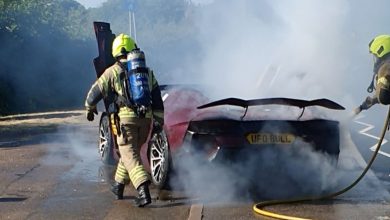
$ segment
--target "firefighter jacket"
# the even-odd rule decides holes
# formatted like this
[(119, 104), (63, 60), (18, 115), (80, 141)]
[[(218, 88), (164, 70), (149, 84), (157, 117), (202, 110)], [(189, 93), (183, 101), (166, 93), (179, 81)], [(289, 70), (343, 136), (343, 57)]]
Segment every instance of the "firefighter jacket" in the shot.
[(374, 67), (374, 71), (376, 84), (375, 93), (372, 97), (368, 96), (364, 102), (360, 105), (360, 109), (363, 110), (367, 109), (374, 105), (378, 103), (385, 104), (385, 105), (390, 104), (390, 56), (386, 56), (377, 62)]
[[(124, 64), (118, 61), (113, 65), (105, 70), (103, 74), (99, 78), (92, 86), (88, 93), (85, 104), (86, 108), (94, 108), (99, 101), (103, 98), (109, 104), (116, 103), (118, 99), (125, 97), (125, 89), (123, 85), (123, 81), (127, 78), (122, 76), (125, 74)], [(146, 118), (153, 118), (162, 125), (164, 124), (164, 109), (163, 102), (161, 96), (161, 92), (157, 81), (152, 70), (149, 70), (149, 74), (148, 78), (149, 82), (149, 88), (151, 92), (151, 99), (152, 101), (151, 106), (148, 110), (145, 115)], [(119, 119), (137, 117), (136, 112), (129, 106), (122, 105), (118, 107), (118, 112)]]

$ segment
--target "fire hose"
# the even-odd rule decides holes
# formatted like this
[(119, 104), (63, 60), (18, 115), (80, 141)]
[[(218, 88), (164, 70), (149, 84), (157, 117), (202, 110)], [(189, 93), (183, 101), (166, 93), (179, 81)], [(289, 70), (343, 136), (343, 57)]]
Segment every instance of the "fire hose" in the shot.
[(366, 167), (363, 171), (361, 175), (351, 184), (343, 189), (336, 192), (324, 195), (317, 196), (311, 197), (306, 197), (284, 200), (273, 200), (261, 202), (253, 205), (253, 211), (258, 214), (269, 217), (277, 219), (292, 220), (307, 220), (309, 219), (279, 214), (264, 210), (263, 207), (274, 205), (289, 204), (307, 202), (330, 199), (338, 196), (346, 192), (351, 189), (363, 178), (370, 168), (374, 161), (379, 151), (385, 135), (389, 125), (390, 117), (390, 106), (389, 108), (387, 116), (381, 135), (376, 148), (373, 154)]

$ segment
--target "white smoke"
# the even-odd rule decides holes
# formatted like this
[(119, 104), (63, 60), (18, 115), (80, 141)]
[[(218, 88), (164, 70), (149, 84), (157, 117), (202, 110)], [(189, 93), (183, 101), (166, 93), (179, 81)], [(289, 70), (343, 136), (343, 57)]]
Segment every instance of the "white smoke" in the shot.
[[(207, 84), (212, 88), (205, 93), (213, 99), (232, 97), (246, 98), (285, 97), (304, 99), (328, 98), (341, 104), (348, 109), (345, 113), (333, 112), (329, 115), (343, 123), (350, 123), (351, 117), (349, 112), (363, 100), (367, 94), (366, 89), (372, 77), (372, 61), (368, 52), (368, 43), (377, 34), (390, 33), (389, 16), (386, 10), (390, 5), (388, 1), (336, 0), (325, 1), (315, 0), (283, 0), (279, 1), (263, 0), (215, 0), (201, 9), (196, 16), (195, 22), (199, 31), (197, 36), (200, 43), (202, 57), (188, 72), (196, 72), (191, 77), (191, 83)], [(247, 199), (250, 193), (237, 192), (239, 186), (245, 186), (248, 180), (239, 179), (241, 175), (252, 176), (257, 183), (257, 190), (264, 192), (262, 196), (272, 198), (285, 198), (291, 196), (317, 194), (336, 189), (346, 184), (344, 177), (357, 167), (348, 167), (348, 159), (335, 168), (331, 159), (322, 154), (312, 151), (308, 144), (303, 144), (289, 150), (265, 149), (259, 157), (250, 156), (243, 159), (243, 164), (231, 167), (217, 166), (212, 169), (202, 168), (202, 164), (187, 160), (179, 164), (181, 172), (187, 175), (182, 186), (187, 192), (208, 200), (215, 199), (215, 195), (219, 195), (224, 202), (237, 198), (237, 194), (243, 195)], [(351, 148), (351, 141), (345, 141), (348, 137), (346, 127), (341, 129), (341, 152), (345, 148)]]
[(203, 58), (192, 65), (190, 71), (196, 69), (196, 73), (191, 76), (192, 83), (196, 81), (202, 84), (208, 84), (215, 88), (212, 95), (216, 98), (231, 96), (247, 98), (272, 97), (281, 96), (307, 99), (328, 98), (352, 107), (367, 95), (365, 91), (370, 81), (372, 73), (372, 62), (368, 53), (368, 43), (376, 34), (390, 32), (390, 29), (384, 21), (389, 17), (383, 8), (388, 7), (390, 3), (383, 1), (377, 1), (373, 4), (362, 1), (340, 0), (321, 1), (317, 0), (289, 1), (248, 0), (240, 1), (228, 0), (224, 1), (217, 0), (203, 7), (197, 15), (195, 22), (199, 31), (197, 36), (201, 46), (200, 50)]
[(67, 178), (82, 177), (87, 181), (91, 181), (95, 182), (102, 181), (109, 181), (109, 179), (100, 179), (99, 174), (99, 168), (102, 164), (99, 158), (97, 138), (98, 132), (98, 127), (94, 126), (90, 123), (86, 124), (80, 123), (84, 115), (78, 117), (74, 125), (67, 125), (67, 122), (63, 123), (66, 125), (58, 126), (57, 131), (48, 135), (46, 139), (41, 141), (44, 143), (48, 143), (50, 147), (46, 156), (42, 159), (41, 163), (47, 165), (61, 166), (70, 168), (66, 174)]
[(221, 158), (222, 160), (209, 163), (199, 155), (194, 154), (179, 158), (174, 158), (175, 162), (176, 174), (171, 180), (171, 184), (175, 189), (184, 190), (185, 193), (204, 202), (216, 202), (255, 201), (261, 199), (282, 199), (300, 197), (311, 197), (325, 194), (340, 188), (344, 183), (340, 182), (347, 171), (344, 169), (338, 169), (336, 159), (323, 153), (315, 152), (309, 144), (298, 140), (293, 147), (270, 146), (266, 147), (262, 146), (258, 146), (257, 152), (253, 150), (249, 151), (236, 152), (238, 160), (231, 161), (225, 158)]

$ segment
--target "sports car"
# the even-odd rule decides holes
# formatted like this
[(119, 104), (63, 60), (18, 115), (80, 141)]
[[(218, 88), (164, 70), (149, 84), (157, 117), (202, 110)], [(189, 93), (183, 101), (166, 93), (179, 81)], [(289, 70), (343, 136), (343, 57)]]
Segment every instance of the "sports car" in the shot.
[[(309, 101), (289, 98), (267, 98), (247, 100), (235, 98), (229, 98), (212, 101), (203, 91), (195, 86), (185, 85), (168, 85), (160, 86), (164, 103), (165, 113), (164, 117), (165, 121), (163, 132), (156, 134), (150, 134), (148, 140), (142, 147), (140, 152), (143, 163), (151, 175), (152, 183), (161, 188), (167, 185), (171, 172), (177, 168), (174, 157), (190, 157), (195, 154), (200, 156), (206, 164), (225, 160), (240, 160), (237, 152), (250, 150), (255, 153), (260, 151), (264, 147), (290, 147), (303, 142), (309, 143), (313, 150), (327, 154), (337, 159), (340, 151), (339, 146), (339, 121), (325, 118), (319, 113), (318, 108), (325, 108), (335, 110), (344, 110), (342, 106), (328, 99), (318, 99)], [(99, 142), (99, 150), (102, 161), (108, 164), (115, 164), (120, 156), (117, 149), (116, 138), (112, 134), (108, 113), (104, 112), (101, 116), (99, 126), (100, 135)], [(99, 46), (102, 53), (95, 61), (96, 68), (99, 58), (106, 58), (109, 50)], [(106, 34), (109, 27), (101, 27), (99, 22), (95, 28), (95, 33), (103, 29)], [(101, 34), (97, 33), (98, 43)], [(112, 39), (110, 30), (107, 35)]]
[[(314, 150), (330, 155), (337, 160), (340, 151), (339, 146), (339, 121), (315, 117), (316, 112), (308, 109), (322, 107), (337, 110), (345, 109), (340, 105), (327, 99), (319, 99), (309, 101), (285, 98), (272, 98), (248, 100), (229, 98), (212, 102), (201, 92), (188, 86), (180, 85), (161, 87), (165, 110), (165, 123), (163, 131), (159, 134), (151, 134), (147, 143), (141, 147), (141, 157), (145, 166), (150, 173), (154, 184), (160, 187), (166, 186), (171, 171), (175, 169), (175, 157), (191, 157), (191, 155), (201, 155), (205, 162), (211, 162), (225, 160), (241, 160), (236, 158), (240, 151), (248, 151), (259, 152), (263, 146), (282, 147), (290, 147), (303, 142), (309, 143)], [(107, 114), (103, 113), (100, 123), (100, 137), (99, 148), (103, 162), (114, 163), (119, 157), (114, 138), (111, 134)]]

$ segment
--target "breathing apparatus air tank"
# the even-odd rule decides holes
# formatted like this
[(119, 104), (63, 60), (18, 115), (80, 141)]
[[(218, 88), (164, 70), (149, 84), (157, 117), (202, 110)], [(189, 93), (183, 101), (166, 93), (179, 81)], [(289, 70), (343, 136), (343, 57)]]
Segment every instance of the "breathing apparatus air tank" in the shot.
[(130, 98), (132, 99), (131, 102), (135, 105), (137, 113), (139, 117), (143, 117), (148, 109), (151, 103), (151, 98), (149, 86), (149, 70), (146, 64), (144, 52), (137, 48), (129, 52), (127, 56), (128, 80)]

